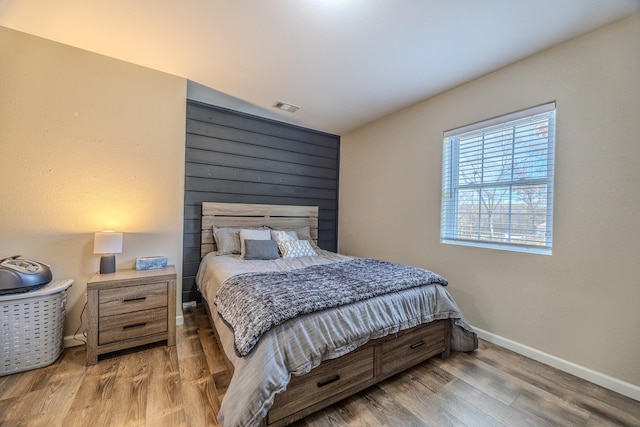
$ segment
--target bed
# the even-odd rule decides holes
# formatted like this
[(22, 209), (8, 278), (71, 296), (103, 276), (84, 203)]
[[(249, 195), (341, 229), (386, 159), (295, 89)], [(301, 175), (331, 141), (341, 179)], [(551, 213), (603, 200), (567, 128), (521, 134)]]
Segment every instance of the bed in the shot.
[[(232, 376), (219, 411), (219, 421), (224, 426), (280, 426), (289, 424), (436, 355), (447, 358), (451, 350), (470, 351), (477, 348), (477, 338), (446, 289), (446, 280), (434, 272), (382, 261), (351, 257), (323, 250), (318, 247), (318, 207), (303, 206), (241, 204), (203, 202), (201, 260), (196, 282)], [(327, 277), (352, 276), (363, 285), (349, 295), (340, 284), (337, 291), (344, 300), (342, 304), (308, 301), (304, 289), (321, 282), (331, 295)], [(298, 300), (299, 304), (284, 305), (264, 317), (273, 323), (266, 326), (257, 320), (263, 305), (246, 305), (246, 295), (238, 296), (238, 289), (258, 283), (257, 292), (273, 291), (287, 302)], [(260, 234), (287, 241), (296, 237), (299, 241), (278, 244), (280, 256), (263, 256), (273, 251), (273, 242), (257, 242), (252, 238)], [(430, 285), (411, 284), (395, 289), (398, 275), (433, 280)], [(229, 248), (230, 236), (242, 229), (242, 256)], [(381, 275), (373, 286), (365, 273), (379, 270), (393, 272), (386, 280)], [(252, 312), (249, 320), (235, 318), (232, 311), (241, 312)], [(377, 289), (389, 282), (392, 291), (381, 295)], [(290, 319), (281, 314), (289, 311), (298, 316)]]

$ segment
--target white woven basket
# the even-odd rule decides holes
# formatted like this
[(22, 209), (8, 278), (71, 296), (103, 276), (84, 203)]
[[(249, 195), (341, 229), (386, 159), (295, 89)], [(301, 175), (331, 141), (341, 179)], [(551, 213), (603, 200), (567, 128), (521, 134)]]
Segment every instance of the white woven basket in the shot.
[(67, 290), (74, 280), (57, 280), (38, 290), (18, 294), (0, 295), (0, 323), (2, 327), (0, 334), (0, 376), (11, 374), (49, 365), (56, 361), (63, 349), (63, 335), (67, 296)]

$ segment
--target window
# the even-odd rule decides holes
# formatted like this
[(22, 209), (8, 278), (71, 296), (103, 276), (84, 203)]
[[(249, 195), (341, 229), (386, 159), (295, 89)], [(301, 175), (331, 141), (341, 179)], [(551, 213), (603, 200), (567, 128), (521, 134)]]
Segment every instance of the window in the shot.
[(449, 131), (444, 133), (441, 227), (441, 242), (448, 243), (536, 253), (551, 254), (552, 246), (553, 183), (555, 130), (555, 106), (554, 102)]

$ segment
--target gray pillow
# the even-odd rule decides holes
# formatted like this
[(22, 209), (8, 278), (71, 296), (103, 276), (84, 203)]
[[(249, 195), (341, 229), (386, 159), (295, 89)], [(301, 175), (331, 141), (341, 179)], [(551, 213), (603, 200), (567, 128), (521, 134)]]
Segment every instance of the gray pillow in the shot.
[(241, 246), (241, 257), (245, 258), (246, 251), (245, 240), (270, 240), (271, 236), (270, 234), (270, 230), (266, 229), (241, 229), (239, 233), (239, 238)]
[(278, 245), (275, 240), (255, 240), (248, 239), (244, 240), (246, 253), (245, 254), (244, 259), (249, 260), (267, 260), (279, 258)]
[(217, 248), (217, 255), (238, 254), (241, 252), (241, 248), (238, 228), (226, 227), (221, 227), (213, 226), (213, 233)]

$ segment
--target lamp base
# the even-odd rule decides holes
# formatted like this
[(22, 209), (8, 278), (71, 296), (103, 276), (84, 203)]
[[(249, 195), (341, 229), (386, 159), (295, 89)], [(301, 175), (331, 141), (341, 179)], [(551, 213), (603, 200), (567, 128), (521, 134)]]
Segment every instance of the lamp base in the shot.
[(115, 255), (111, 254), (113, 255), (105, 255), (101, 256), (100, 263), (100, 274), (106, 274), (115, 273), (116, 269), (115, 260)]

